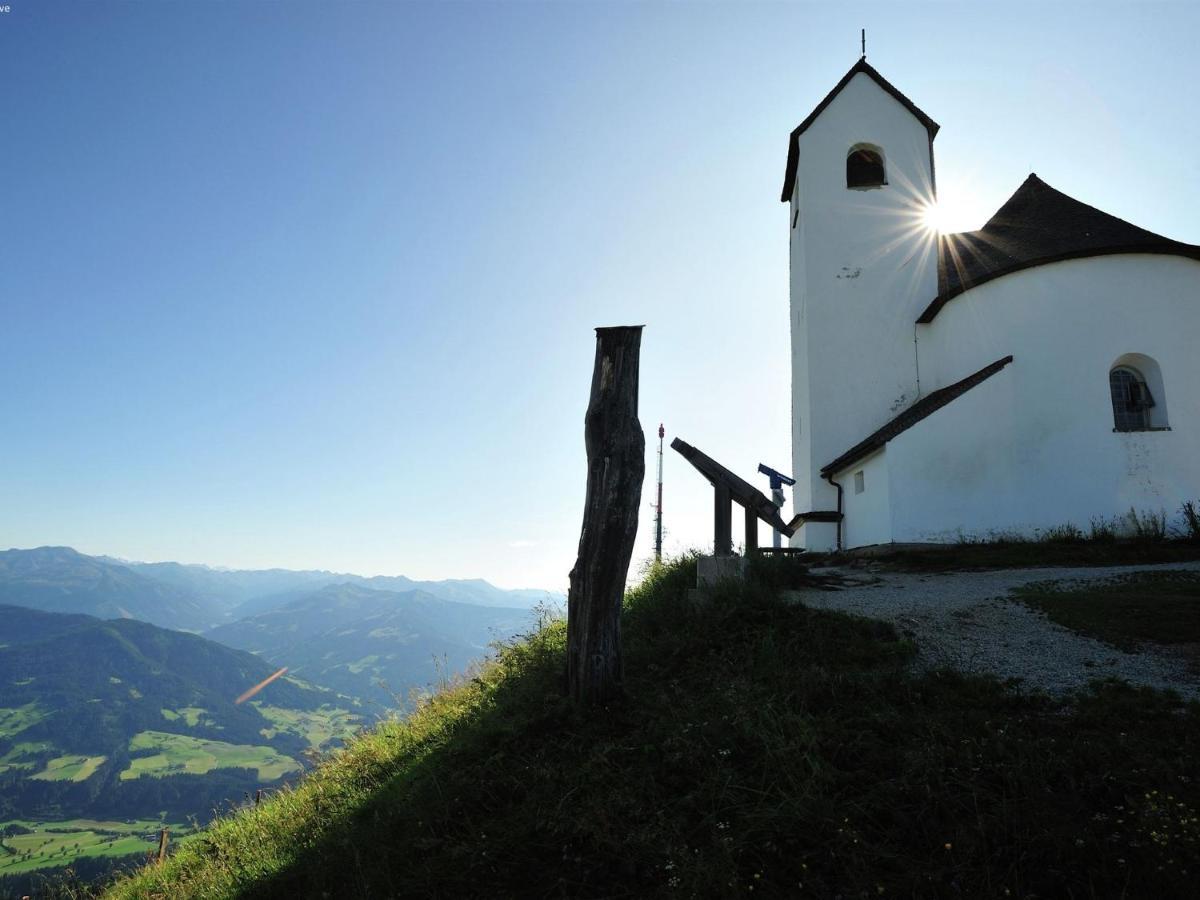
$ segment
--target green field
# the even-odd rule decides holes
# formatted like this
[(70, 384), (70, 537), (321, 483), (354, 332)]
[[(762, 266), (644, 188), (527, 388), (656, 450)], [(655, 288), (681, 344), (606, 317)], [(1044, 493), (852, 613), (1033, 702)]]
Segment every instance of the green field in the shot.
[(0, 756), (0, 775), (12, 769), (27, 769), (34, 768), (36, 764), (32, 757), (52, 749), (52, 744), (46, 740), (37, 742), (24, 742), (15, 744), (4, 754)]
[(88, 778), (106, 761), (107, 757), (103, 755), (90, 757), (81, 755), (66, 755), (52, 759), (47, 763), (46, 768), (29, 778), (41, 780), (68, 780), (76, 782), (83, 782)]
[(201, 722), (201, 717), (205, 715), (208, 711), (206, 709), (198, 707), (185, 707), (175, 710), (164, 708), (161, 709), (161, 713), (166, 720), (171, 721), (177, 721), (182, 718), (189, 727), (194, 727)]
[(261, 781), (273, 781), (290, 772), (299, 771), (301, 767), (296, 761), (264, 746), (238, 745), (154, 731), (146, 731), (133, 736), (129, 746), (130, 751), (155, 750), (155, 754), (132, 759), (129, 768), (121, 772), (120, 780), (129, 780), (144, 776), (163, 777), (179, 774), (203, 774), (219, 768), (255, 768)]
[(376, 653), (362, 658), (353, 663), (347, 664), (346, 668), (352, 673), (359, 674), (370, 667), (374, 667), (380, 658)]
[(21, 707), (13, 708), (0, 708), (0, 737), (10, 737), (26, 729), (48, 717), (49, 713), (40, 710), (35, 703), (30, 703)]
[[(0, 834), (9, 826), (14, 825), (29, 829), (30, 833), (0, 838), (0, 876), (14, 875), (42, 868), (65, 866), (80, 857), (122, 856), (149, 851), (157, 846), (157, 834), (163, 823), (151, 820), (120, 822), (79, 819), (57, 822), (40, 822), (17, 820), (0, 823)], [(187, 833), (187, 825), (169, 825), (173, 842)]]
[(272, 723), (273, 727), (260, 731), (268, 741), (281, 732), (289, 732), (303, 737), (313, 749), (324, 749), (334, 741), (345, 741), (356, 733), (361, 718), (345, 710), (322, 706), (319, 710), (306, 712), (256, 704), (260, 713)]

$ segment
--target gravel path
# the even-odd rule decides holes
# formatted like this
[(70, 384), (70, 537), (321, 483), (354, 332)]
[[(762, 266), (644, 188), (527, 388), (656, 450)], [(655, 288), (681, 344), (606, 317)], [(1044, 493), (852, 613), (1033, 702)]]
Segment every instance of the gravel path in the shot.
[(1073, 568), (1043, 568), (928, 574), (901, 573), (845, 568), (813, 569), (813, 574), (836, 576), (844, 586), (836, 591), (807, 590), (793, 593), (798, 600), (813, 608), (834, 609), (890, 621), (918, 643), (921, 662), (931, 667), (947, 665), (961, 670), (1022, 679), (1023, 686), (1060, 693), (1084, 686), (1092, 679), (1113, 676), (1138, 684), (1174, 689), (1184, 696), (1200, 700), (1200, 681), (1179, 659), (1153, 651), (1127, 653), (1064, 628), (1007, 596), (1013, 589), (1039, 581), (1086, 583), (1142, 571), (1179, 570), (1200, 571), (1198, 561), (1163, 565)]

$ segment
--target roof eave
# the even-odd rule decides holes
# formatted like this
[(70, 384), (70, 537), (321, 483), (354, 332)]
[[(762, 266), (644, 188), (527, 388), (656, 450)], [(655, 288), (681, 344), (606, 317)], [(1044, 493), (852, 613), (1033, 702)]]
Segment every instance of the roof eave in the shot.
[(961, 284), (940, 294), (930, 303), (916, 320), (916, 324), (929, 324), (949, 301), (971, 289), (1004, 276), (1028, 269), (1061, 261), (1113, 255), (1123, 255), (1142, 254), (1175, 256), (1200, 260), (1200, 247), (1172, 242), (1166, 244), (1141, 246), (1129, 245), (1106, 248), (1094, 248), (1057, 254), (1030, 260), (1024, 260), (1002, 268), (969, 282)]
[[(932, 393), (904, 411), (820, 470), (821, 476), (827, 478), (843, 471), (883, 448), (893, 439), (916, 425), (1000, 371), (1014, 360), (1011, 354), (988, 365), (955, 383)], [(918, 409), (923, 402), (928, 405), (927, 409)]]

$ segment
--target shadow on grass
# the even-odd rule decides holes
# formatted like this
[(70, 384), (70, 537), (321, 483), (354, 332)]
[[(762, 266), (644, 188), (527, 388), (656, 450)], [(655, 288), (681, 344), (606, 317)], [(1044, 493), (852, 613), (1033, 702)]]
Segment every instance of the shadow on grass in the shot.
[[(760, 896), (1104, 896), (1132, 884), (1143, 894), (1180, 895), (1198, 869), (1199, 802), (1192, 761), (1200, 746), (1200, 709), (1163, 694), (1108, 682), (1067, 705), (1018, 693), (994, 680), (942, 672), (917, 676), (906, 669), (915, 648), (883, 623), (781, 602), (770, 587), (726, 585), (698, 606), (686, 600), (695, 567), (687, 560), (653, 570), (628, 599), (624, 618), (627, 702), (581, 713), (561, 697), (564, 631), (560, 623), (504, 650), (496, 667), (417, 713), (415, 726), (395, 725), (361, 765), (359, 789), (328, 778), (330, 794), (310, 785), (253, 813), (215, 829), (206, 847), (167, 865), (156, 890), (149, 879), (127, 883), (118, 896), (355, 897), (533, 897)], [(271, 824), (293, 830), (286, 840), (271, 842)]]
[(1047, 582), (1025, 586), (1016, 592), (1017, 599), (1044, 613), (1057, 624), (1103, 641), (1127, 652), (1137, 652), (1148, 644), (1175, 648), (1195, 670), (1200, 669), (1200, 572), (1168, 570), (1130, 573), (1101, 583), (1076, 585)]
[(942, 572), (1041, 567), (1094, 567), (1156, 564), (1200, 561), (1200, 542), (1185, 539), (1154, 541), (1148, 540), (1036, 540), (1003, 539), (994, 541), (966, 542), (915, 548), (880, 549), (869, 554), (824, 554), (812, 557), (830, 563), (854, 564), (868, 561), (885, 568), (914, 572)]

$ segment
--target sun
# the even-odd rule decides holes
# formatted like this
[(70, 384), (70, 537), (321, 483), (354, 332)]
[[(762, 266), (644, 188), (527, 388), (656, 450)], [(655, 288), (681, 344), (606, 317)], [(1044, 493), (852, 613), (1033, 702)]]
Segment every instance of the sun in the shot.
[(950, 184), (940, 190), (938, 200), (927, 205), (921, 211), (922, 224), (928, 231), (943, 234), (974, 230), (980, 227), (987, 216), (979, 196), (969, 186), (961, 184)]
[(938, 233), (946, 233), (951, 230), (948, 226), (949, 216), (944, 202), (940, 203), (935, 201), (928, 204), (921, 211), (922, 224), (927, 231)]

